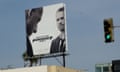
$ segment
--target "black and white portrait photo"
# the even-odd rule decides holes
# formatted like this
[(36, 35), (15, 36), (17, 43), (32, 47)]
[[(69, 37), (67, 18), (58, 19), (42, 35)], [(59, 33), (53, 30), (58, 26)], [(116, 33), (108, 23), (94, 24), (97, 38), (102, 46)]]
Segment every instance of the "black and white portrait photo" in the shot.
[(55, 4), (47, 6), (40, 7), (36, 8), (28, 9), (25, 10), (26, 20), (26, 40), (27, 54), (30, 56), (36, 55), (51, 54), (55, 53), (66, 52), (68, 50), (67, 47), (67, 33), (66, 29), (67, 31), (66, 22), (66, 13), (65, 4), (63, 3), (58, 3), (60, 4)]

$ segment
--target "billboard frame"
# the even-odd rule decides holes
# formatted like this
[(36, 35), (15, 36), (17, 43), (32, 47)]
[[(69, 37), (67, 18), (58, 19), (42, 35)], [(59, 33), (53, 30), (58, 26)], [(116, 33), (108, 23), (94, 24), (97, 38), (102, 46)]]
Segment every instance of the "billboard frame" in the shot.
[(48, 54), (41, 55), (30, 57), (26, 57), (24, 58), (29, 60), (30, 59), (34, 59), (35, 58), (40, 59), (40, 65), (42, 65), (42, 59), (43, 59), (47, 58), (45, 59), (50, 58), (61, 57), (62, 55), (62, 66), (65, 67), (66, 67), (66, 60), (65, 59), (67, 58), (64, 58), (70, 54), (66, 52), (62, 52), (64, 53), (60, 53)]

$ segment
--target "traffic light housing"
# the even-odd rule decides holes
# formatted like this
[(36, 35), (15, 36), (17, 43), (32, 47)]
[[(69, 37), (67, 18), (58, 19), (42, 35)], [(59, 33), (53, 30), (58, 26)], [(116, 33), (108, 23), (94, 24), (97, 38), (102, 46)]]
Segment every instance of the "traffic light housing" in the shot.
[(113, 19), (111, 18), (107, 19), (104, 19), (104, 31), (105, 43), (109, 43), (114, 41), (113, 34)]

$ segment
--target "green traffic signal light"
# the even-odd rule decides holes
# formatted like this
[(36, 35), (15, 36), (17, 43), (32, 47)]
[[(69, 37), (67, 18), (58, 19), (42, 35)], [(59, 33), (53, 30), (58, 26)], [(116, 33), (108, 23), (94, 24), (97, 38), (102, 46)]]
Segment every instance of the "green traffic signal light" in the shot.
[(111, 37), (109, 33), (106, 37), (106, 39), (110, 39)]

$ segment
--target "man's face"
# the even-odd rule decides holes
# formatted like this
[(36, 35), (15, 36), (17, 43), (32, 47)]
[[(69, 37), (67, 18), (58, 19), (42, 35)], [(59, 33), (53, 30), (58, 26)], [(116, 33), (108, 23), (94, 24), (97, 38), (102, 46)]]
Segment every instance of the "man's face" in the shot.
[(64, 32), (65, 28), (65, 20), (64, 15), (64, 11), (57, 11), (56, 16), (56, 20), (58, 28), (61, 32)]
[(37, 25), (41, 18), (41, 14), (38, 13), (40, 12), (35, 11), (37, 12), (32, 12), (30, 16), (28, 17), (26, 22), (27, 26), (27, 34), (30, 35), (33, 33), (36, 33), (37, 31)]

